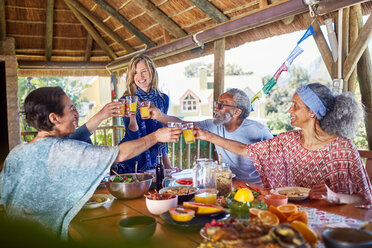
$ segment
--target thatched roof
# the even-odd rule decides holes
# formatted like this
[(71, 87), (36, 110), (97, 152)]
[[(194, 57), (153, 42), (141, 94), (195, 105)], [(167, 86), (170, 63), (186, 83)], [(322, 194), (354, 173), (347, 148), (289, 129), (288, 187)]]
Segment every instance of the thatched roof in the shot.
[[(150, 50), (184, 39), (205, 30), (210, 30), (226, 23), (235, 21), (252, 14), (256, 14), (284, 3), (289, 2), (304, 5), (296, 10), (294, 19), (286, 24), (279, 20), (270, 20), (243, 30), (231, 31), (226, 37), (226, 50), (235, 47), (244, 43), (298, 30), (306, 29), (310, 22), (307, 6), (302, 4), (302, 0), (233, 0), (83, 0), (0, 0), (0, 40), (12, 36), (15, 40), (15, 52), (20, 68), (19, 75), (44, 76), (57, 73), (61, 75), (72, 74), (76, 75), (81, 74), (90, 75), (95, 74), (108, 75), (105, 65), (118, 58), (146, 48)], [(205, 45), (203, 52), (195, 53), (190, 53), (190, 48), (183, 49), (161, 56), (153, 55), (158, 66), (170, 64), (212, 53), (213, 47), (212, 36)], [(371, 0), (362, 4), (363, 13), (371, 13)]]

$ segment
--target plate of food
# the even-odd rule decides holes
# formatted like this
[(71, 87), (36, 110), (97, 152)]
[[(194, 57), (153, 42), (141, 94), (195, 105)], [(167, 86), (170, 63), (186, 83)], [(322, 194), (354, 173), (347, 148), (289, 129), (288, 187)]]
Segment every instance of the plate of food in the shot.
[(205, 224), (210, 222), (214, 219), (217, 220), (221, 220), (229, 218), (229, 214), (227, 212), (223, 211), (219, 213), (208, 215), (198, 215), (194, 217), (194, 218), (187, 222), (183, 222), (175, 221), (171, 216), (169, 212), (170, 211), (168, 211), (164, 213), (159, 216), (169, 225), (176, 229), (183, 231), (187, 231), (191, 232), (200, 231), (200, 229), (204, 227)]
[(298, 187), (280, 187), (282, 188), (277, 188), (273, 190), (271, 190), (271, 193), (276, 194), (284, 195), (287, 196), (289, 201), (301, 201), (306, 199), (310, 196), (309, 195), (310, 188)]
[(94, 194), (83, 207), (83, 209), (92, 209), (97, 208), (102, 206), (108, 202), (112, 201), (115, 198), (110, 194)]

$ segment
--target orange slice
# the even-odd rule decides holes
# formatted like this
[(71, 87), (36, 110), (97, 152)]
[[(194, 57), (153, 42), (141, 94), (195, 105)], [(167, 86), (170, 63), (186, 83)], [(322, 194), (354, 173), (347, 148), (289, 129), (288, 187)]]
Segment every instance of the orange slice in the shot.
[(297, 212), (298, 210), (297, 206), (293, 204), (284, 204), (286, 205), (281, 205), (276, 208), (287, 218), (292, 214)]
[(264, 223), (270, 225), (275, 226), (279, 224), (279, 218), (274, 214), (272, 212), (261, 210), (258, 214), (258, 218)]
[(275, 205), (270, 205), (268, 209), (268, 211), (276, 215), (279, 219), (280, 223), (283, 223), (287, 221), (287, 219), (283, 214), (283, 213), (278, 210), (277, 207), (273, 206)]
[(250, 208), (249, 211), (250, 218), (255, 218), (259, 215), (257, 214), (262, 211), (262, 210), (255, 208)]
[(317, 237), (315, 233), (303, 222), (302, 221), (298, 221), (294, 220), (290, 225), (295, 229), (301, 233), (307, 242), (311, 245), (315, 245), (317, 242)]
[(306, 224), (308, 224), (308, 213), (305, 211), (300, 211), (302, 212), (298, 212), (291, 214), (288, 218), (288, 222), (290, 222), (290, 223), (296, 220), (299, 221), (301, 221), (305, 223)]

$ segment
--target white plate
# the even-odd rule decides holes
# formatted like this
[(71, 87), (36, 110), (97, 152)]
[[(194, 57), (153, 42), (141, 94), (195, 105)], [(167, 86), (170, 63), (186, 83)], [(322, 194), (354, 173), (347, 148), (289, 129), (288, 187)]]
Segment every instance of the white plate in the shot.
[(283, 187), (281, 188), (276, 188), (275, 190), (271, 190), (271, 193), (276, 194), (285, 195), (287, 196), (289, 201), (301, 201), (306, 199), (310, 196), (309, 195), (310, 188), (298, 187)]
[(95, 194), (91, 197), (101, 197), (105, 198), (105, 201), (97, 203), (95, 202), (90, 202), (88, 201), (83, 207), (83, 209), (92, 209), (97, 208), (102, 206), (108, 202), (112, 201), (114, 198), (115, 197), (110, 194)]

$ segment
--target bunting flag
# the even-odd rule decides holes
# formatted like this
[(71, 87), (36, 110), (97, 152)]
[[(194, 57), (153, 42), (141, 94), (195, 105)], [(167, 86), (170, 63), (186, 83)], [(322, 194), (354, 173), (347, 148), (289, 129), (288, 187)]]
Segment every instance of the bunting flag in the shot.
[(313, 34), (314, 32), (312, 25), (311, 24), (302, 37), (297, 43), (297, 44), (287, 58), (275, 73), (273, 77), (271, 77), (269, 81), (265, 84), (261, 90), (254, 95), (251, 99), (251, 104), (262, 97), (264, 92), (265, 96), (266, 95), (270, 92), (272, 88), (276, 85), (279, 77), (283, 71), (288, 71), (288, 70), (290, 66), (293, 62), (295, 58), (296, 58), (304, 51), (299, 45), (301, 42)]
[(115, 91), (115, 78), (112, 74), (111, 81), (111, 89), (112, 99), (115, 99), (116, 96)]

